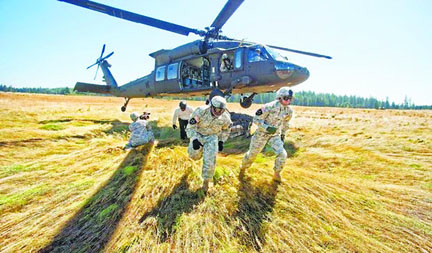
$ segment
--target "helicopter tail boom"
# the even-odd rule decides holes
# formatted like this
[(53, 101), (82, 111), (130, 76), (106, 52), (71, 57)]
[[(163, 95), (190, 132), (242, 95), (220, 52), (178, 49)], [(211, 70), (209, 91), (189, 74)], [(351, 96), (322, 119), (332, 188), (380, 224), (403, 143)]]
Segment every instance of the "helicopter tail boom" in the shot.
[(105, 94), (111, 94), (111, 86), (105, 85), (90, 84), (90, 83), (77, 82), (74, 88), (75, 91), (82, 92), (87, 92)]

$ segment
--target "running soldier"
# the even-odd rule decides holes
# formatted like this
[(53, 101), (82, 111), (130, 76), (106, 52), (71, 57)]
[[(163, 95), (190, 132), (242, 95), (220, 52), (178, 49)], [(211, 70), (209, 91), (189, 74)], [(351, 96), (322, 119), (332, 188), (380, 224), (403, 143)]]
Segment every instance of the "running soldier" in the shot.
[(213, 177), (215, 168), (217, 153), (223, 150), (223, 144), (228, 138), (230, 134), (230, 130), (232, 123), (230, 118), (230, 114), (226, 111), (226, 100), (220, 96), (216, 96), (212, 98), (210, 105), (202, 106), (196, 109), (191, 116), (186, 131), (190, 141), (188, 148), (188, 154), (193, 160), (197, 160), (203, 157), (203, 166), (202, 170), (203, 186), (204, 192), (207, 192), (210, 181)]
[(276, 94), (276, 100), (266, 104), (255, 113), (254, 122), (258, 127), (252, 138), (248, 152), (244, 156), (240, 170), (241, 175), (245, 173), (245, 169), (249, 168), (254, 161), (256, 157), (261, 151), (267, 142), (276, 154), (276, 158), (274, 168), (274, 176), (275, 180), (280, 181), (281, 179), (280, 173), (284, 165), (287, 158), (287, 153), (283, 146), (285, 134), (289, 127), (289, 122), (292, 117), (293, 112), (289, 106), (293, 96), (293, 91), (286, 87), (281, 87)]
[(186, 134), (185, 130), (188, 124), (188, 119), (189, 121), (190, 116), (193, 112), (194, 111), (192, 107), (188, 106), (187, 107), (186, 101), (181, 101), (179, 104), (179, 108), (177, 108), (174, 112), (173, 118), (172, 121), (172, 125), (173, 129), (176, 129), (177, 127), (176, 123), (178, 119), (180, 130), (180, 137), (182, 140), (186, 140)]

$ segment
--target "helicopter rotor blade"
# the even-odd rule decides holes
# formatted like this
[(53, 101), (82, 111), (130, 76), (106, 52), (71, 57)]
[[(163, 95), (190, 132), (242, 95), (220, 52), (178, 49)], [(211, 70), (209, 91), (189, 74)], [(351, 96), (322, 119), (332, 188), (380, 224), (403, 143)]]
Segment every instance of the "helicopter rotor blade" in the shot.
[(96, 74), (95, 72), (94, 81), (96, 79), (99, 67), (100, 67), (100, 64), (98, 64), (97, 67)]
[(101, 59), (105, 50), (106, 44), (104, 44), (102, 49), (101, 54), (99, 58), (100, 59)]
[(65, 2), (95, 11), (99, 12), (119, 18), (138, 23), (169, 31), (183, 35), (188, 36), (190, 32), (198, 35), (203, 36), (207, 33), (202, 30), (194, 29), (179, 25), (153, 18), (131, 12), (102, 4), (86, 0), (58, 0)]
[(101, 58), (99, 62), (101, 62), (110, 57), (115, 53), (113, 52), (110, 53), (106, 56), (102, 58)]
[(225, 5), (221, 11), (213, 22), (211, 26), (212, 27), (214, 27), (216, 31), (219, 31), (222, 27), (237, 9), (243, 2), (245, 0), (229, 0)]
[(281, 47), (277, 46), (267, 45), (269, 47), (281, 50), (292, 52), (300, 54), (302, 54), (317, 57), (327, 58), (328, 59), (333, 59), (331, 58), (333, 57), (320, 54), (309, 52), (303, 51), (292, 49)]
[(87, 69), (88, 69), (99, 63), (98, 60), (97, 62), (87, 67)]

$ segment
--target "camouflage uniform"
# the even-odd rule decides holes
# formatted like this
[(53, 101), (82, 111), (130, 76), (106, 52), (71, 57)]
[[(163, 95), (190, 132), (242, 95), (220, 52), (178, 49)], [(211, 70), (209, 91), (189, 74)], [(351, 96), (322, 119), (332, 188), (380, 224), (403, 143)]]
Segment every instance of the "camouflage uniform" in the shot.
[[(277, 100), (266, 104), (255, 113), (254, 122), (258, 127), (252, 138), (249, 149), (242, 161), (241, 169), (247, 168), (252, 164), (256, 157), (264, 147), (267, 142), (277, 155), (274, 168), (277, 173), (282, 170), (287, 158), (287, 153), (283, 146), (283, 142), (281, 139), (281, 134), (284, 136), (289, 127), (288, 121), (292, 118), (293, 112), (288, 106), (284, 106)], [(276, 128), (276, 132), (272, 134), (268, 133), (266, 129), (270, 126)]]
[(131, 136), (129, 141), (129, 145), (132, 147), (136, 147), (154, 141), (154, 136), (150, 126), (147, 121), (148, 120), (143, 120), (139, 119), (134, 122), (130, 124), (129, 128), (131, 132)]
[[(218, 142), (227, 140), (230, 134), (230, 128), (232, 124), (229, 113), (226, 110), (220, 117), (216, 117), (211, 114), (210, 105), (198, 107), (192, 114), (189, 123), (186, 129), (186, 133), (190, 139), (190, 143), (188, 147), (188, 154), (193, 160), (197, 160), (203, 157), (203, 162), (202, 175), (203, 179), (210, 179), (213, 177), (218, 149)], [(193, 149), (193, 140), (197, 139), (203, 146), (196, 150)]]

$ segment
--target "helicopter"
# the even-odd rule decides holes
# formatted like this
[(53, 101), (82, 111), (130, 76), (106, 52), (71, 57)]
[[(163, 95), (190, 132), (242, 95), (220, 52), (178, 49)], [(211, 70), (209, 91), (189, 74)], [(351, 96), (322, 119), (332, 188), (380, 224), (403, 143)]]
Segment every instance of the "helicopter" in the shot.
[(94, 64), (88, 67), (97, 66), (96, 75), (99, 68), (102, 68), (104, 85), (77, 82), (74, 88), (75, 91), (108, 94), (126, 98), (121, 110), (125, 111), (130, 99), (134, 98), (162, 96), (175, 97), (208, 96), (208, 102), (214, 96), (218, 95), (228, 97), (232, 94), (241, 94), (240, 105), (244, 108), (249, 108), (253, 102), (254, 96), (260, 93), (273, 92), (281, 87), (298, 85), (308, 79), (310, 74), (307, 68), (289, 62), (287, 58), (279, 54), (275, 49), (282, 50), (317, 57), (332, 59), (332, 57), (320, 54), (235, 39), (222, 35), (221, 29), (244, 0), (228, 0), (211, 25), (203, 30), (195, 29), (168, 22), (87, 0), (58, 0), (64, 2), (123, 19), (161, 29), (186, 36), (192, 33), (202, 37), (202, 39), (187, 43), (170, 50), (162, 49), (149, 54), (155, 61), (154, 70), (149, 74), (119, 87), (109, 68), (112, 66), (106, 60), (114, 54), (113, 51), (104, 57), (105, 45), (103, 45), (101, 54)]

